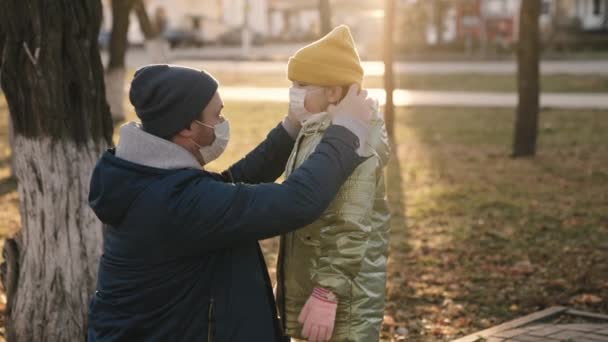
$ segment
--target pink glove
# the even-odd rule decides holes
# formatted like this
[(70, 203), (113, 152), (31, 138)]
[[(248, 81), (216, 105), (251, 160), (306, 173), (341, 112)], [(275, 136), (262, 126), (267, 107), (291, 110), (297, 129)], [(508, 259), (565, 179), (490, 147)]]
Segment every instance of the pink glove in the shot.
[(335, 319), (337, 308), (337, 299), (332, 292), (323, 288), (316, 287), (303, 308), (299, 316), (298, 320), (303, 326), (302, 335), (310, 342), (320, 342), (329, 341), (333, 334)]

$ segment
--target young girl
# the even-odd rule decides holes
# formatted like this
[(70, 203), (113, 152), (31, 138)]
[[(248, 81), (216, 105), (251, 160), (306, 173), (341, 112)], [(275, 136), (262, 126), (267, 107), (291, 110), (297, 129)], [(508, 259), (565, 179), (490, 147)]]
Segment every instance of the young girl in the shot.
[[(383, 169), (388, 161), (390, 152), (384, 125), (376, 104), (373, 108), (375, 112), (368, 144), (359, 147), (369, 158), (358, 167), (343, 186), (333, 202), (320, 219), (301, 229), (282, 236), (277, 271), (277, 301), (285, 334), (293, 338), (311, 341), (378, 341), (384, 310), (389, 213), (386, 201)], [(301, 49), (288, 62), (288, 77), (293, 83), (290, 93), (290, 111), (296, 112), (302, 127), (286, 168), (286, 177), (312, 154), (332, 120), (327, 109), (341, 100), (351, 84), (362, 85), (363, 71), (348, 27), (340, 26), (323, 38)]]

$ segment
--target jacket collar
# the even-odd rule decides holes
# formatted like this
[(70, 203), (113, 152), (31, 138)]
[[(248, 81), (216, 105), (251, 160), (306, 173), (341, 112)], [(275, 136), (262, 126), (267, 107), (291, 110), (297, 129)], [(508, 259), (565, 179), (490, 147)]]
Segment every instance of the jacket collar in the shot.
[[(390, 155), (390, 147), (385, 126), (382, 113), (380, 112), (378, 103), (376, 103), (370, 108), (372, 112), (372, 116), (370, 134), (367, 148), (369, 148), (371, 153), (377, 155), (383, 165), (387, 165)], [(331, 115), (326, 112), (321, 112), (311, 116), (309, 119), (304, 122), (300, 134), (302, 136), (308, 136), (323, 132), (332, 124)]]
[(116, 157), (126, 160), (133, 163), (155, 168), (166, 169), (179, 169), (188, 168), (199, 169), (201, 168), (195, 157), (188, 151), (182, 147), (172, 142), (146, 132), (142, 128), (141, 124), (134, 122), (128, 122), (120, 127), (119, 134), (119, 142), (116, 148)]
[(313, 115), (303, 123), (301, 131), (303, 135), (309, 135), (325, 131), (331, 124), (331, 116), (326, 112), (320, 112)]

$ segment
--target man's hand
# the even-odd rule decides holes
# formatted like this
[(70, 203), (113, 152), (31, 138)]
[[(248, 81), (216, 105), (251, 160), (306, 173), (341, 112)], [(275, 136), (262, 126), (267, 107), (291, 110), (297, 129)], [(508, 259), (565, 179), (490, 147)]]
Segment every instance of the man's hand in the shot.
[(328, 107), (328, 111), (335, 120), (341, 117), (350, 117), (364, 122), (369, 123), (372, 117), (371, 109), (375, 102), (372, 98), (368, 98), (368, 94), (367, 90), (362, 90), (358, 93), (358, 85), (354, 84), (350, 86), (347, 94), (342, 101), (341, 101), (336, 105), (331, 105)]
[(370, 123), (372, 116), (372, 109), (376, 102), (374, 99), (366, 97), (368, 94), (366, 90), (361, 90), (357, 95), (358, 85), (352, 84), (346, 96), (341, 102), (336, 105), (330, 105), (328, 111), (332, 117), (333, 124), (345, 127), (357, 136), (359, 140), (359, 147), (356, 152), (361, 156), (367, 157), (365, 145), (366, 145), (369, 137)]
[(300, 314), (298, 320), (303, 325), (302, 336), (308, 339), (309, 342), (322, 342), (329, 341), (333, 334), (335, 319), (337, 308), (337, 300), (333, 294), (328, 290), (317, 287), (307, 301)]

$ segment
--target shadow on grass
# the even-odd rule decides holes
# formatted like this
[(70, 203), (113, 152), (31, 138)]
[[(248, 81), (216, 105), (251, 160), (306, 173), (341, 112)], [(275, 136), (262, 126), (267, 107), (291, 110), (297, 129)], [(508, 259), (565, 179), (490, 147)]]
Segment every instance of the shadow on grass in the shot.
[(391, 158), (387, 166), (386, 173), (386, 178), (387, 194), (391, 211), (391, 226), (402, 227), (406, 229), (398, 233), (405, 239), (407, 239), (406, 204), (406, 198), (403, 189), (404, 184), (402, 174), (401, 162), (398, 157), (398, 145), (394, 143), (391, 143)]

